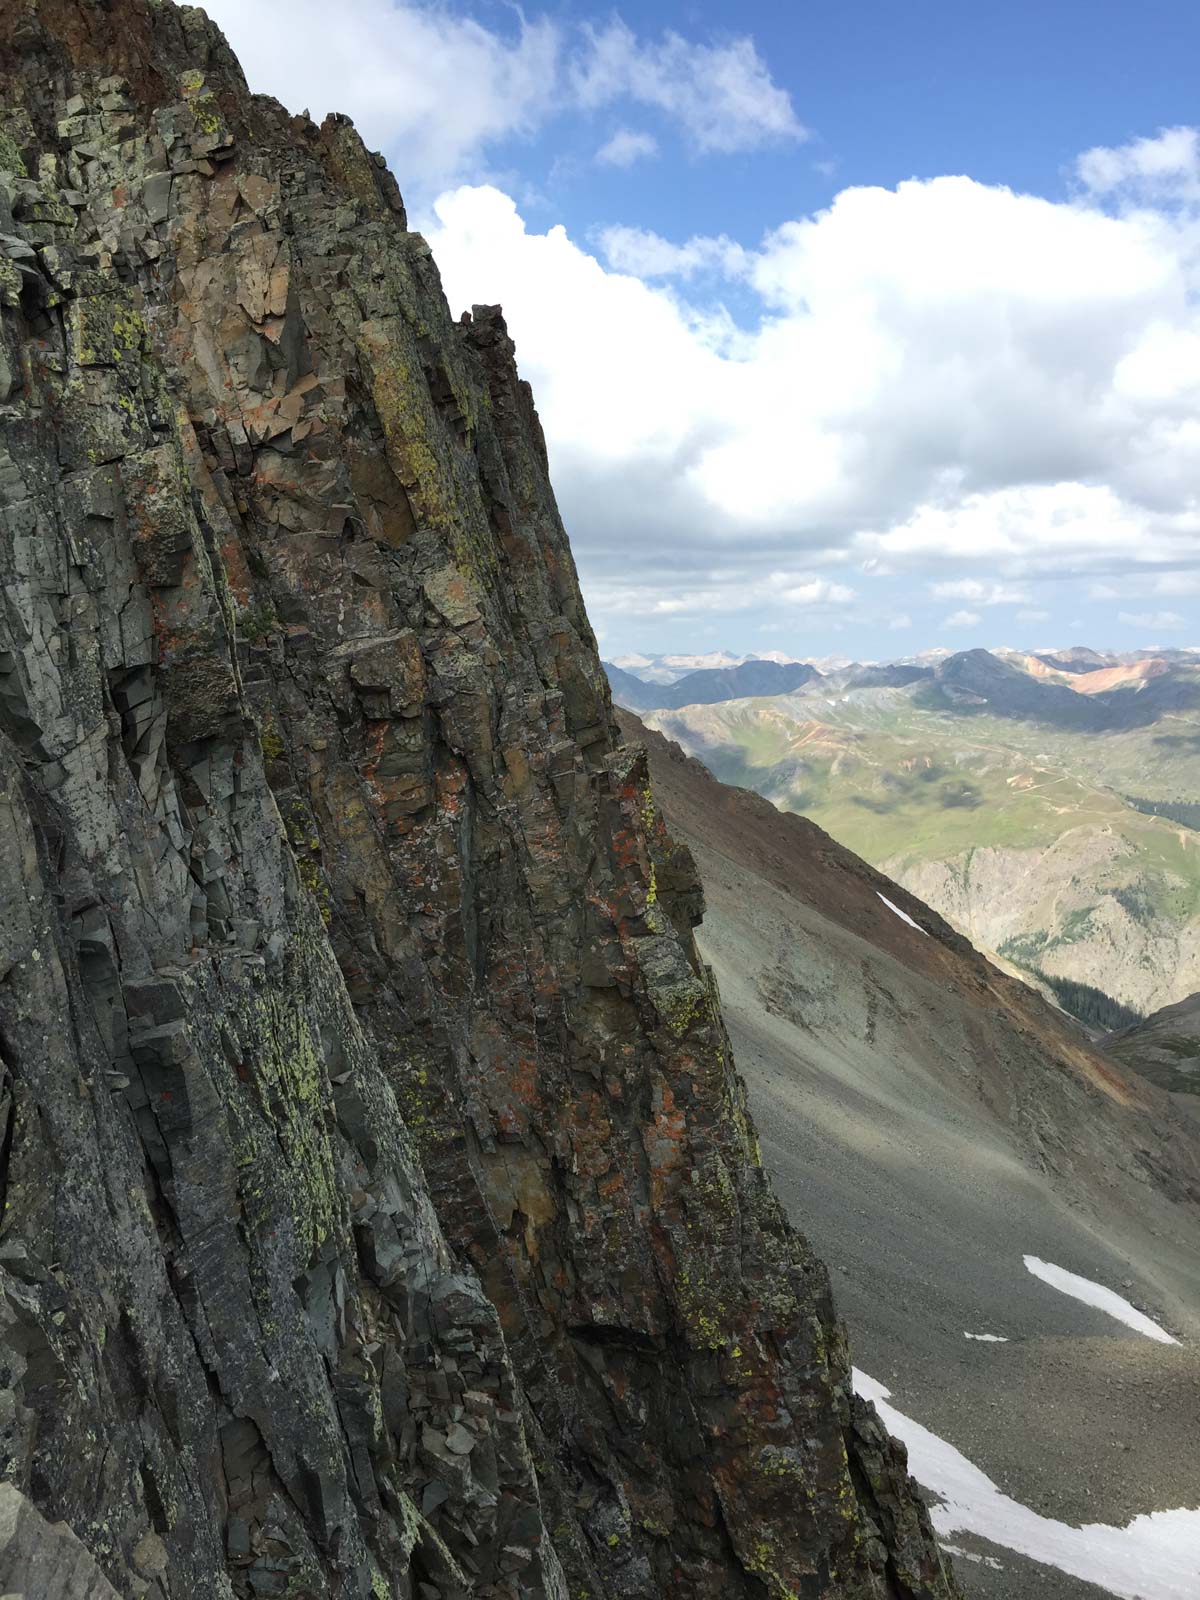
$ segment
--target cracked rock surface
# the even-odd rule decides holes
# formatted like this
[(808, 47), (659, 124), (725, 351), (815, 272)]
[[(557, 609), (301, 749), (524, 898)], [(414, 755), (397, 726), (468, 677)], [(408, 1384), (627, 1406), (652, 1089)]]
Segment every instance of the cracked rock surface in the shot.
[(640, 747), (622, 745), (551, 489), (541, 431), (498, 308), (451, 320), (427, 244), (407, 228), (397, 183), (341, 116), (316, 125), (250, 93), (222, 37), (200, 11), (155, 0), (0, 0), (0, 1535), (0, 1591), (45, 1596), (598, 1600), (621, 1596), (950, 1600), (956, 1594), (899, 1449), (849, 1388), (848, 1354), (823, 1267), (787, 1223), (766, 1181), (711, 980), (692, 941), (703, 898), (690, 855), (663, 828)]

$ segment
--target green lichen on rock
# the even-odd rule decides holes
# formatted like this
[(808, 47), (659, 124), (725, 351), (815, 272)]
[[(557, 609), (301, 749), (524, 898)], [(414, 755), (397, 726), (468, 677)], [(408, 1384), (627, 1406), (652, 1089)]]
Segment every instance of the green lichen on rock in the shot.
[(368, 366), (372, 395), (383, 430), (388, 461), (403, 487), (416, 504), (423, 524), (449, 534), (457, 523), (453, 483), (430, 439), (437, 429), (427, 391), (409, 354), (403, 325), (396, 320), (361, 325), (359, 342)]
[(20, 303), (21, 277), (14, 264), (6, 257), (0, 256), (0, 307), (18, 308)]
[(181, 91), (200, 132), (213, 137), (222, 131), (223, 124), (215, 94), (207, 87), (204, 74), (197, 69), (188, 69), (180, 75), (179, 80)]
[(16, 142), (8, 131), (0, 124), (0, 172), (6, 171), (14, 175), (23, 177), (27, 175), (24, 161)]

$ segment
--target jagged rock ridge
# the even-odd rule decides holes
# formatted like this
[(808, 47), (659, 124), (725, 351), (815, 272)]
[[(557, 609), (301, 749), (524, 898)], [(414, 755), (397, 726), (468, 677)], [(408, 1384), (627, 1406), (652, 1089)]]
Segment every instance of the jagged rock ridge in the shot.
[(690, 935), (702, 907), (694, 868), (659, 820), (641, 750), (622, 747), (551, 490), (537, 417), (497, 310), (451, 322), (426, 243), (407, 229), (397, 184), (341, 116), (317, 126), (249, 93), (223, 40), (201, 12), (152, 0), (0, 0), (0, 423), (0, 627), (0, 1050), (4, 1066), (0, 1452), (15, 1494), (1, 1586), (33, 1582), (28, 1553), (73, 1567), (62, 1593), (198, 1596), (948, 1596), (954, 1593), (898, 1450), (849, 1387), (848, 1359), (823, 1268), (785, 1222), (764, 1177), (712, 987)]

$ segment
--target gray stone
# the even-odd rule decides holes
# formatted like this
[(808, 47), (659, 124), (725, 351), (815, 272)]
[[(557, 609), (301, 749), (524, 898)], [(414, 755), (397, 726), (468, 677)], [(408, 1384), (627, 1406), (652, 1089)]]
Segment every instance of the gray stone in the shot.
[(121, 1600), (117, 1590), (110, 1585), (83, 1544), (62, 1524), (51, 1525), (13, 1483), (0, 1483), (0, 1584), (9, 1594), (39, 1600)]

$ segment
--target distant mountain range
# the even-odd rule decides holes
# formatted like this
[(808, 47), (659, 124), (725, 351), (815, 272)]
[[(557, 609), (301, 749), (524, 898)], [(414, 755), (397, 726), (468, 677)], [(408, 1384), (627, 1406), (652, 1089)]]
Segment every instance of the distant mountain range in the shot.
[[(1109, 653), (1078, 645), (1052, 653), (1010, 649), (951, 651), (936, 649), (883, 662), (859, 662), (843, 658), (791, 658), (780, 652), (744, 657), (725, 651), (696, 654), (645, 655), (631, 652), (603, 663), (616, 701), (633, 710), (667, 709), (782, 693), (820, 678), (833, 689), (900, 687), (924, 680), (960, 710), (986, 703), (996, 714), (1024, 716), (1063, 725), (1099, 728), (1155, 719), (1163, 710), (1194, 707), (1200, 648)], [(1146, 691), (1134, 702), (1127, 691)]]
[(785, 691), (771, 689), (766, 662), (696, 670), (664, 688), (615, 680), (619, 704), (643, 693), (655, 701), (640, 712), (725, 780), (753, 787), (782, 807), (803, 813), (932, 905), (970, 937), (1096, 1029), (1114, 1029), (1200, 989), (1200, 652), (1181, 650), (1113, 654), (1080, 646), (1064, 651), (976, 650), (883, 663), (847, 663), (822, 673), (808, 663), (806, 682)]
[(672, 709), (695, 704), (713, 704), (735, 699), (788, 693), (822, 676), (811, 665), (797, 662), (782, 663), (764, 659), (752, 659), (735, 665), (712, 666), (692, 671), (671, 683), (648, 683), (614, 664), (604, 662), (614, 697), (620, 705), (639, 712), (661, 709)]
[(1057, 727), (1099, 731), (1151, 725), (1167, 713), (1200, 711), (1200, 656), (1190, 652), (1105, 658), (1096, 653), (1070, 652), (1070, 658), (1014, 652), (994, 653), (977, 649), (950, 656), (930, 673), (929, 706), (948, 705), (960, 711), (982, 710), (996, 715), (1040, 722)]
[(792, 664), (799, 659), (778, 651), (764, 651), (751, 654), (740, 654), (724, 650), (703, 653), (681, 653), (651, 654), (632, 652), (614, 656), (611, 663), (604, 663), (609, 668), (614, 667), (636, 677), (643, 683), (670, 684), (695, 671), (736, 667), (751, 661), (767, 661), (782, 665)]

